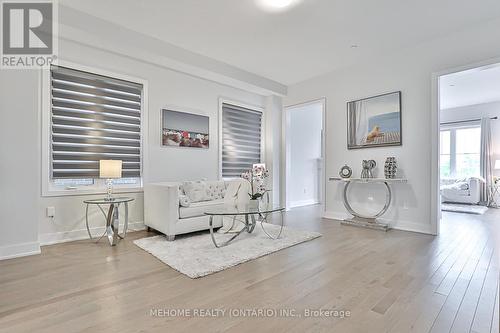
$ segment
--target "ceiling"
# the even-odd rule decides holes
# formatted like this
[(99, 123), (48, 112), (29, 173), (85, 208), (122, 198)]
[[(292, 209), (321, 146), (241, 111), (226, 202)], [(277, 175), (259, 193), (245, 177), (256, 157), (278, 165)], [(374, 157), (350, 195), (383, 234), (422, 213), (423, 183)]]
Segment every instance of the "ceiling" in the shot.
[(445, 109), (473, 105), (500, 101), (500, 64), (459, 72), (440, 77), (440, 99), (441, 109)]
[(421, 0), (417, 1), (383, 0), (372, 1), (362, 0), (300, 0), (287, 11), (267, 12), (257, 5), (258, 0), (150, 0), (146, 1), (128, 0), (60, 0), (59, 3), (186, 49), (281, 83), (289, 85), (362, 61), (366, 61), (375, 55), (385, 54), (421, 43), (469, 26), (500, 17), (500, 0)]

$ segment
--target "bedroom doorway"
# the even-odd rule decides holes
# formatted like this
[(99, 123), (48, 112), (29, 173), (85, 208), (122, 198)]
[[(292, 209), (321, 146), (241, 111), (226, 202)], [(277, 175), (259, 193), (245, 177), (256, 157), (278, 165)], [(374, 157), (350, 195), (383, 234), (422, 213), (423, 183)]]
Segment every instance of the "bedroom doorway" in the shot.
[(311, 205), (322, 204), (324, 200), (325, 177), (324, 172), (324, 133), (325, 99), (311, 101), (285, 107), (285, 197), (286, 209)]
[(438, 224), (436, 229), (439, 233), (439, 221), (458, 219), (471, 219), (484, 220), (493, 214), (497, 215), (498, 194), (495, 190), (500, 183), (495, 183), (500, 171), (500, 106), (500, 62), (448, 72), (437, 76), (438, 105), (437, 166), (437, 218)]

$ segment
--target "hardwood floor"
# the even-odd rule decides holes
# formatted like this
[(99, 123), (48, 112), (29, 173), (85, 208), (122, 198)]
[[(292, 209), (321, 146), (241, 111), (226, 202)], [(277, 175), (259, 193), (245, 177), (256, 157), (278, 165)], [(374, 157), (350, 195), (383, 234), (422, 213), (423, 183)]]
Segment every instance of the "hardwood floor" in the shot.
[[(340, 225), (337, 221), (321, 220), (319, 206), (293, 210), (286, 215), (286, 224), (291, 227), (320, 231), (323, 237), (200, 279), (192, 280), (167, 266), (134, 245), (131, 241), (154, 234), (143, 231), (132, 233), (116, 247), (82, 241), (43, 247), (41, 255), (0, 261), (0, 332), (297, 332), (495, 332), (499, 332), (498, 265), (494, 252), (494, 241), (489, 233), (489, 225), (500, 222), (500, 210), (491, 210), (483, 216), (445, 213), (442, 225), (442, 234), (438, 237), (399, 231), (381, 232)], [(346, 318), (269, 316), (245, 317), (236, 310), (261, 309), (292, 310), (303, 315), (306, 309), (347, 310), (351, 314)], [(166, 316), (151, 314), (151, 309), (227, 309), (223, 317)]]

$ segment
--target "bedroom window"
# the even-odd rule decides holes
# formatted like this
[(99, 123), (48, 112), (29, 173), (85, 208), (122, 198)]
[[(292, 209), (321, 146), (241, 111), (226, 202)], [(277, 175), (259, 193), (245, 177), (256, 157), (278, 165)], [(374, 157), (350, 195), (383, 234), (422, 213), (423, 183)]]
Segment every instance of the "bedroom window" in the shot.
[(60, 66), (52, 66), (50, 72), (50, 98), (49, 163), (49, 191), (72, 190), (91, 190), (98, 191), (104, 188), (104, 180), (99, 179), (99, 159), (115, 159), (123, 161), (123, 178), (113, 181), (119, 187), (141, 187), (142, 153), (141, 137), (142, 117), (142, 104), (143, 86), (137, 83)]
[(480, 126), (470, 126), (468, 127), (450, 128), (442, 129), (440, 133), (440, 168), (441, 178), (457, 178), (476, 177), (480, 176), (480, 160), (481, 138), (481, 131)]
[(261, 163), (261, 140), (262, 112), (245, 108), (230, 104), (222, 103), (222, 119), (221, 148), (222, 154), (221, 158), (222, 170), (222, 178), (238, 178), (246, 170), (252, 168), (254, 164)]

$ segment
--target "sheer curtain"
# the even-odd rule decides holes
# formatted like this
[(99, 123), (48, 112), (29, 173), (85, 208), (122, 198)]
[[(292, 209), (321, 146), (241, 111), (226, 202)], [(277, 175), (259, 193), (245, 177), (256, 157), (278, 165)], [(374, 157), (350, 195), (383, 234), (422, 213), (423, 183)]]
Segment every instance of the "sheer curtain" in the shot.
[(368, 126), (367, 115), (364, 109), (364, 105), (363, 101), (357, 101), (355, 102), (356, 126), (356, 132), (355, 130), (356, 136), (356, 145), (360, 145), (364, 143), (363, 141), (366, 137), (368, 133)]
[(481, 202), (486, 205), (488, 202), (488, 189), (491, 184), (492, 180), (492, 157), (491, 126), (491, 122), (490, 118), (481, 118), (481, 148), (480, 155), (481, 153), (480, 163), (481, 175), (485, 180), (481, 187)]

